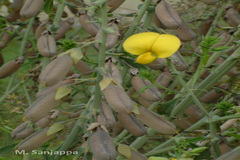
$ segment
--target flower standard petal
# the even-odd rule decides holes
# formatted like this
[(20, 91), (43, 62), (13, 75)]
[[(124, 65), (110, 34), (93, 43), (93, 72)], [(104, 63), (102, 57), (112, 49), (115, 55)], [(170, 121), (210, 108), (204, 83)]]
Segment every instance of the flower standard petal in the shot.
[(159, 57), (157, 58), (165, 58), (169, 57), (176, 52), (179, 48), (181, 44), (181, 41), (176, 36), (168, 34), (162, 34), (160, 35), (159, 35), (152, 46), (152, 47), (151, 51)]
[(148, 64), (152, 62), (158, 58), (154, 56), (153, 56), (151, 52), (147, 52), (147, 53), (142, 54), (137, 57), (136, 62), (142, 64)]
[(139, 33), (131, 36), (127, 38), (123, 44), (123, 48), (128, 52), (134, 55), (140, 55), (151, 51), (152, 46), (154, 42), (160, 35), (160, 34), (152, 32), (142, 32), (144, 33)]

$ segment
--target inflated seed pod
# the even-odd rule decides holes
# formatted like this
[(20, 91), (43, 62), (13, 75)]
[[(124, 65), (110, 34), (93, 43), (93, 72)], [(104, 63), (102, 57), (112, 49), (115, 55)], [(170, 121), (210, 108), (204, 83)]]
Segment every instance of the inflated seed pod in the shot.
[(181, 25), (183, 22), (181, 18), (171, 5), (169, 4), (164, 0), (162, 0), (156, 7), (155, 11), (157, 16), (164, 26), (165, 26), (169, 29), (176, 29), (181, 26)]
[(62, 80), (63, 80), (65, 76), (68, 72), (71, 67), (71, 66), (73, 62), (71, 57), (67, 54), (60, 57), (58, 57), (49, 63), (40, 74), (39, 77), (40, 82), (46, 84), (48, 86), (52, 86), (56, 84)]
[(128, 160), (148, 160), (147, 156), (146, 158), (143, 154), (141, 154), (135, 150), (133, 149), (131, 149), (131, 158), (128, 158)]
[(89, 21), (92, 21), (88, 15), (86, 14), (82, 14), (81, 16), (80, 14), (79, 21), (84, 30), (88, 33), (93, 36), (96, 36), (100, 28), (98, 24), (96, 23), (89, 23)]
[(105, 125), (106, 127), (111, 128), (115, 125), (116, 121), (112, 111), (104, 101), (101, 101), (101, 103), (100, 108), (102, 112), (101, 113), (98, 117), (98, 121)]
[(4, 59), (1, 53), (0, 54), (0, 65), (1, 67), (4, 63)]
[(222, 155), (215, 160), (239, 160), (240, 158), (240, 147), (239, 147), (237, 148), (236, 148), (233, 150)]
[(7, 45), (11, 39), (11, 35), (5, 31), (4, 30), (1, 34), (0, 41), (0, 49), (1, 49), (7, 46)]
[[(106, 42), (106, 50), (110, 49), (115, 46), (116, 43), (118, 39), (119, 35), (119, 28), (117, 24), (113, 22), (112, 21), (109, 25), (108, 23), (108, 27), (112, 27), (114, 28), (114, 32), (110, 34), (107, 35)], [(95, 37), (95, 41), (100, 41), (101, 37), (102, 30), (99, 30), (96, 36)], [(95, 46), (98, 50), (99, 48), (99, 44), (97, 44), (99, 43), (95, 44)]]
[[(155, 82), (164, 87), (168, 87), (168, 86), (172, 79), (172, 76), (170, 72), (169, 71), (165, 71), (165, 72), (160, 73), (158, 77), (156, 77)], [(160, 90), (165, 90), (159, 87), (157, 88)]]
[(112, 83), (104, 90), (104, 94), (105, 98), (110, 106), (111, 106), (113, 110), (119, 113), (126, 114), (130, 114), (134, 108), (133, 103), (130, 98), (124, 90), (118, 86)]
[(159, 70), (164, 69), (167, 65), (166, 59), (162, 58), (159, 58), (157, 59), (151, 63), (150, 63), (146, 65), (155, 70)]
[(214, 89), (212, 89), (205, 94), (199, 99), (200, 101), (206, 103), (210, 103), (217, 102), (219, 98), (225, 95), (225, 93), (221, 92), (219, 93), (215, 91), (217, 90)]
[(212, 5), (218, 2), (220, 0), (199, 0), (206, 4), (211, 5)]
[(146, 99), (142, 96), (139, 96), (138, 98), (138, 102), (143, 106), (147, 108), (151, 106), (154, 102), (150, 101)]
[(110, 7), (109, 13), (110, 12), (112, 12), (118, 8), (125, 0), (108, 0), (108, 7)]
[(46, 115), (57, 106), (60, 102), (59, 100), (57, 101), (55, 100), (55, 96), (56, 92), (52, 92), (43, 96), (38, 99), (28, 107), (24, 114), (25, 117), (29, 120), (33, 121), (33, 122), (37, 121), (42, 118)]
[(35, 95), (35, 98), (40, 98), (40, 97), (50, 93), (50, 92), (57, 91), (55, 90), (62, 86), (68, 85), (74, 83), (75, 80), (73, 79), (66, 79), (62, 81), (61, 81), (54, 85), (43, 90), (39, 92)]
[(187, 115), (189, 116), (185, 119), (192, 124), (196, 122), (203, 117), (203, 114), (196, 106), (192, 105), (188, 107), (188, 108), (183, 112)]
[(197, 36), (195, 32), (184, 22), (176, 29), (176, 33), (178, 37), (179, 37), (181, 41), (185, 42), (193, 40), (197, 38)]
[(172, 62), (177, 70), (179, 71), (183, 71), (188, 69), (188, 65), (180, 53), (178, 51), (171, 56), (172, 60)]
[(11, 9), (14, 11), (19, 11), (23, 5), (24, 4), (24, 0), (14, 0), (9, 7)]
[(145, 89), (145, 93), (143, 93), (142, 94), (141, 89), (147, 86), (153, 85), (149, 80), (145, 79), (141, 79), (141, 78), (137, 76), (133, 76), (132, 80), (131, 78), (131, 83), (133, 87), (136, 92), (147, 100), (155, 102), (156, 101), (157, 101), (161, 99), (161, 94), (157, 88), (157, 87), (154, 86), (154, 87), (149, 88)]
[(46, 24), (46, 23), (39, 25), (36, 30), (35, 33), (35, 37), (38, 41), (38, 38), (40, 38), (42, 34), (46, 29), (47, 31)]
[(209, 18), (205, 20), (204, 20), (199, 29), (199, 33), (200, 35), (204, 35), (205, 36), (210, 28), (213, 22), (214, 18), (213, 16)]
[(31, 151), (36, 149), (43, 145), (43, 144), (47, 142), (53, 137), (54, 137), (54, 134), (47, 136), (47, 132), (49, 128), (45, 128), (43, 129), (38, 131), (32, 134), (19, 143), (16, 149), (16, 150), (20, 151), (31, 152)]
[(1, 67), (0, 68), (0, 79), (3, 78), (7, 77), (14, 73), (20, 68), (24, 61), (24, 57), (20, 57), (16, 59), (9, 62), (5, 64)]
[(73, 66), (81, 73), (85, 75), (89, 75), (93, 73), (92, 67), (91, 69), (83, 60), (79, 60), (77, 64), (73, 63)]
[(41, 37), (38, 38), (37, 43), (37, 47), (40, 54), (45, 57), (51, 57), (55, 55), (56, 54), (56, 50), (57, 48), (55, 39), (51, 36), (49, 32), (44, 33)]
[(165, 29), (167, 29), (166, 26), (164, 26), (157, 16), (155, 11), (153, 18), (153, 21), (157, 27)]
[(140, 114), (135, 114), (138, 119), (148, 126), (162, 134), (175, 134), (176, 132), (176, 127), (172, 123), (165, 119), (163, 117), (156, 113), (145, 108), (141, 106), (139, 106), (139, 110)]
[(44, 0), (27, 0), (22, 7), (20, 11), (21, 18), (22, 17), (28, 19), (34, 17), (41, 9), (44, 2)]
[(130, 115), (124, 114), (118, 114), (118, 119), (124, 128), (129, 131), (129, 132), (135, 136), (142, 136), (146, 134), (147, 134), (147, 130), (145, 128), (133, 115), (134, 114), (128, 114)]
[(109, 74), (108, 74), (103, 77), (111, 78), (115, 79), (121, 86), (122, 84), (122, 78), (121, 73), (117, 66), (110, 60), (109, 60), (105, 63), (105, 67), (109, 69)]
[(178, 114), (177, 119), (174, 120), (174, 123), (179, 127), (182, 129), (184, 129), (184, 130), (190, 127), (192, 124), (185, 119), (187, 118), (182, 117), (184, 116), (179, 115)]
[(6, 18), (7, 21), (11, 23), (11, 22), (15, 22), (16, 20), (20, 18), (20, 16), (19, 11), (14, 11), (10, 13), (9, 14)]
[(124, 129), (124, 128), (120, 122), (118, 121), (117, 121), (114, 126), (113, 129), (113, 135), (111, 136), (116, 137), (117, 137), (117, 135), (121, 133)]
[(234, 27), (237, 27), (240, 23), (240, 15), (237, 10), (236, 10), (232, 7), (230, 8), (226, 11), (225, 16), (226, 19), (229, 24), (230, 25)]
[(68, 33), (66, 32), (72, 28), (71, 25), (73, 24), (73, 20), (71, 17), (72, 20), (69, 19), (65, 21), (61, 22), (59, 28), (56, 32), (55, 40), (57, 41), (58, 40), (65, 37), (65, 34)]
[(100, 128), (98, 128), (96, 132), (92, 134), (92, 136), (90, 138), (90, 144), (92, 152), (94, 157), (97, 157), (97, 160), (114, 160), (116, 158), (117, 154), (116, 149), (113, 142), (111, 137), (104, 131)]

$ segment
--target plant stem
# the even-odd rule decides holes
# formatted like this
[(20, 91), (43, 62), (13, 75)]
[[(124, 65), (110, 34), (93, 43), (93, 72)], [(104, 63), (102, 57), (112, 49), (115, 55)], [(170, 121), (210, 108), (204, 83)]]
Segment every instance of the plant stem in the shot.
[(153, 16), (155, 12), (154, 10), (149, 10), (151, 11), (147, 11), (147, 14), (143, 24), (143, 27), (148, 28), (150, 26), (151, 26), (152, 21), (153, 17)]
[(146, 153), (145, 156), (151, 156), (166, 152), (170, 151), (176, 148), (176, 146), (170, 146), (163, 149), (157, 150), (156, 150)]
[(147, 135), (145, 135), (136, 139), (130, 146), (131, 147), (137, 149), (138, 149), (150, 139), (150, 136), (152, 136), (158, 132), (154, 130), (150, 128), (149, 127)]
[(56, 15), (54, 19), (53, 24), (55, 26), (59, 26), (60, 22), (63, 12), (66, 0), (61, 0), (61, 3), (60, 1), (57, 9)]
[(221, 152), (219, 146), (219, 139), (217, 133), (217, 124), (213, 122), (210, 122), (209, 126), (210, 128), (211, 146), (212, 145), (215, 157), (216, 158), (220, 156), (221, 154)]
[(28, 92), (25, 84), (23, 82), (23, 88), (28, 102), (28, 105), (31, 105), (32, 104), (31, 99)]

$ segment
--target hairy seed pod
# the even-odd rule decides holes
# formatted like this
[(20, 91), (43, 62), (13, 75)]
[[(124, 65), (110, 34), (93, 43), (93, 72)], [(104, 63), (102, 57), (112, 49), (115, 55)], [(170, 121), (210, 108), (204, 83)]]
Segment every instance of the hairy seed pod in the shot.
[(148, 133), (147, 132), (147, 131), (141, 123), (141, 122), (138, 121), (133, 115), (134, 114), (128, 114), (130, 115), (124, 114), (118, 114), (118, 119), (124, 128), (129, 131), (129, 132), (135, 136), (142, 136)]
[(0, 65), (1, 67), (4, 63), (4, 59), (1, 53), (0, 54)]
[(1, 34), (0, 41), (0, 49), (1, 49), (7, 46), (7, 45), (11, 39), (11, 35), (5, 31), (4, 30)]
[(176, 29), (176, 34), (177, 34), (181, 41), (186, 42), (196, 39), (197, 37), (196, 33), (184, 22)]
[(235, 10), (232, 6), (231, 8), (227, 10), (225, 14), (225, 19), (226, 17), (227, 21), (229, 24), (230, 25), (234, 27), (237, 27), (240, 23), (240, 16), (237, 10)]
[(192, 105), (188, 107), (184, 112), (187, 116), (188, 115), (187, 119), (186, 120), (192, 124), (193, 124), (203, 117), (203, 114), (196, 106)]
[(142, 94), (141, 89), (148, 86), (153, 85), (149, 80), (145, 79), (141, 79), (141, 78), (137, 76), (133, 76), (132, 80), (131, 78), (131, 83), (133, 87), (136, 92), (147, 100), (155, 102), (156, 101), (160, 100), (161, 98), (161, 93), (158, 91), (157, 87), (154, 86), (150, 88), (144, 89), (145, 93), (143, 93)]
[(43, 32), (46, 30), (47, 30), (46, 25), (46, 23), (39, 25), (36, 30), (35, 33), (35, 37), (37, 40), (41, 37)]
[(121, 86), (122, 84), (122, 78), (121, 73), (117, 66), (109, 60), (110, 61), (108, 61), (105, 63), (105, 67), (109, 69), (109, 73), (105, 76), (103, 77), (108, 78), (112, 78), (116, 80)]
[(60, 102), (55, 100), (55, 96), (56, 92), (52, 92), (50, 93), (45, 95), (36, 100), (35, 102), (31, 104), (25, 112), (24, 115), (27, 119), (33, 121), (33, 122), (37, 121), (42, 118), (46, 115), (57, 106)]
[(98, 121), (105, 125), (106, 127), (111, 128), (115, 125), (116, 121), (112, 111), (104, 101), (101, 101), (101, 103), (100, 108), (102, 112), (101, 113), (98, 117)]
[(89, 75), (93, 73), (93, 71), (83, 60), (79, 60), (77, 64), (73, 63), (73, 66), (81, 73), (85, 75)]
[(128, 158), (128, 160), (148, 160), (147, 156), (146, 158), (143, 154), (141, 154), (135, 150), (133, 149), (131, 149), (131, 158)]
[(52, 86), (56, 84), (62, 80), (63, 80), (65, 76), (68, 72), (71, 67), (71, 66), (73, 62), (71, 58), (68, 54), (58, 57), (49, 63), (40, 74), (39, 76), (39, 80), (43, 83), (44, 83), (48, 86)]
[(159, 70), (164, 69), (167, 65), (166, 59), (162, 58), (159, 58), (157, 59), (151, 63), (150, 63), (146, 65), (155, 70)]
[(98, 24), (96, 23), (90, 23), (88, 22), (92, 20), (90, 18), (87, 14), (82, 14), (81, 16), (80, 14), (79, 21), (84, 30), (88, 33), (93, 36), (96, 36), (100, 28)]
[(40, 54), (45, 57), (51, 57), (55, 55), (56, 54), (56, 50), (57, 48), (55, 39), (48, 33), (45, 34), (40, 37), (39, 38), (37, 41), (37, 47), (39, 51)]
[(181, 26), (181, 25), (183, 22), (181, 18), (178, 14), (173, 8), (173, 7), (164, 0), (162, 0), (156, 7), (155, 11), (157, 16), (164, 26), (165, 26), (169, 29), (176, 29)]
[[(169, 71), (165, 71), (165, 72), (160, 73), (158, 77), (156, 77), (155, 82), (164, 87), (168, 87), (168, 86), (172, 79), (172, 76), (170, 72)], [(159, 87), (158, 88), (160, 91), (165, 90)]]
[(104, 131), (102, 129), (98, 128), (96, 132), (92, 134), (91, 138), (90, 139), (90, 144), (92, 152), (94, 157), (97, 157), (97, 160), (114, 160), (116, 158), (117, 154), (116, 149), (113, 142), (111, 137)]
[(199, 0), (206, 4), (211, 5), (212, 5), (218, 2), (220, 0)]
[(11, 9), (14, 11), (19, 11), (23, 5), (24, 4), (24, 0), (14, 0), (14, 3), (13, 1), (9, 7)]
[[(117, 24), (115, 23), (112, 23), (108, 24), (108, 27), (112, 27), (114, 28), (114, 32), (110, 34), (107, 35), (106, 42), (106, 50), (110, 49), (115, 46), (116, 43), (118, 39), (119, 35), (119, 28)], [(99, 30), (95, 38), (95, 41), (100, 41), (101, 37), (102, 30)], [(95, 46), (98, 50), (99, 48), (99, 44), (97, 44), (99, 43), (95, 44)]]
[(174, 120), (175, 124), (182, 129), (184, 129), (184, 130), (190, 127), (192, 124), (185, 119), (187, 118), (182, 117), (184, 116), (179, 115), (178, 114), (177, 119)]
[(20, 57), (16, 59), (7, 63), (0, 68), (0, 79), (3, 78), (7, 77), (14, 73), (20, 68), (24, 61), (24, 57)]
[(108, 103), (112, 108), (114, 111), (123, 114), (129, 114), (133, 111), (134, 105), (133, 107), (133, 103), (130, 98), (123, 89), (116, 85), (112, 83), (104, 90), (104, 95)]
[(176, 127), (172, 123), (165, 119), (161, 116), (156, 113), (145, 108), (141, 106), (140, 105), (139, 110), (140, 114), (135, 114), (138, 119), (148, 126), (162, 134), (175, 134), (176, 132)]
[(71, 26), (72, 24), (70, 20), (66, 20), (66, 21), (61, 22), (59, 28), (56, 32), (55, 40), (57, 41), (58, 40), (65, 37), (65, 35), (67, 32), (67, 31), (71, 29)]
[(6, 18), (6, 20), (10, 23), (17, 21), (16, 20), (20, 18), (20, 16), (19, 11), (14, 11), (10, 13), (9, 14)]
[(239, 147), (237, 148), (236, 148), (233, 150), (222, 155), (215, 160), (239, 160), (240, 158), (240, 147)]
[(44, 2), (44, 0), (27, 0), (22, 7), (20, 11), (21, 18), (22, 17), (28, 19), (34, 17), (41, 9)]
[(35, 95), (35, 99), (36, 97), (37, 99), (40, 98), (40, 97), (50, 93), (50, 92), (57, 91), (55, 90), (62, 86), (68, 85), (74, 83), (75, 80), (73, 79), (66, 79), (62, 81), (61, 81), (58, 83), (39, 92)]
[(109, 13), (110, 12), (112, 12), (118, 8), (125, 0), (108, 0), (108, 7), (110, 7)]
[(188, 65), (180, 53), (178, 51), (176, 52), (171, 56), (172, 60), (172, 61), (174, 65), (178, 71), (182, 71), (187, 70), (189, 66)]
[(117, 121), (114, 126), (113, 129), (113, 134), (112, 132), (113, 135), (111, 136), (116, 137), (124, 130), (124, 128), (120, 122), (118, 121)]
[(49, 141), (54, 135), (54, 134), (47, 136), (47, 132), (49, 128), (45, 128), (32, 134), (25, 139), (19, 143), (16, 149), (16, 150), (20, 151), (31, 152), (31, 151), (36, 149), (41, 146), (45, 143)]

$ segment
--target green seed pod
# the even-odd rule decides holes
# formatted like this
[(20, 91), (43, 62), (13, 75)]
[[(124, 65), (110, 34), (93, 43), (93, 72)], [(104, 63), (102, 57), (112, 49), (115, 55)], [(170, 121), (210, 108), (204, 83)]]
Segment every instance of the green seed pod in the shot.
[(165, 119), (161, 116), (152, 111), (149, 110), (141, 106), (140, 105), (139, 110), (140, 114), (135, 114), (138, 119), (148, 126), (162, 134), (175, 134), (176, 132), (176, 127), (172, 123)]
[(160, 100), (161, 98), (161, 94), (155, 86), (150, 88), (145, 89), (145, 93), (143, 93), (142, 94), (141, 89), (147, 86), (153, 85), (149, 80), (145, 79), (141, 79), (141, 78), (137, 76), (133, 76), (132, 81), (131, 79), (131, 83), (133, 87), (136, 92), (147, 100), (155, 102), (156, 101)]
[(0, 79), (3, 78), (7, 77), (14, 73), (20, 68), (24, 61), (24, 57), (20, 57), (16, 59), (7, 63), (0, 68)]
[(20, 151), (24, 151), (23, 150), (28, 153), (28, 152), (32, 152), (31, 151), (36, 149), (43, 145), (45, 143), (49, 141), (54, 135), (54, 134), (47, 136), (47, 132), (49, 128), (44, 128), (46, 129), (43, 129), (32, 134), (25, 139), (19, 143), (16, 149), (16, 150)]
[(181, 41), (186, 42), (193, 40), (197, 38), (197, 36), (193, 30), (184, 22), (176, 29), (176, 34), (177, 34)]
[(134, 107), (132, 102), (130, 98), (123, 89), (118, 86), (111, 83), (104, 91), (104, 95), (108, 103), (112, 108), (115, 111), (122, 114), (130, 114), (132, 111)]
[(62, 80), (63, 80), (65, 76), (68, 72), (70, 69), (73, 62), (71, 58), (68, 54), (67, 54), (60, 57), (58, 57), (49, 63), (42, 71), (39, 76), (39, 79), (41, 83), (45, 83), (48, 86), (52, 86), (56, 84)]
[(239, 160), (240, 158), (240, 147), (239, 147), (235, 149), (222, 155), (215, 160)]
[(41, 9), (44, 2), (44, 0), (27, 0), (22, 7), (20, 11), (21, 18), (22, 17), (28, 19), (34, 17)]
[(24, 3), (24, 0), (14, 0), (14, 3), (13, 1), (9, 7), (11, 9), (14, 11), (19, 11), (22, 7)]
[(0, 54), (0, 65), (1, 67), (4, 63), (4, 59), (1, 53)]
[(110, 12), (112, 12), (118, 8), (125, 0), (108, 0), (108, 7), (110, 7), (109, 13)]
[(31, 104), (25, 112), (24, 115), (27, 119), (33, 121), (33, 122), (37, 121), (42, 118), (46, 115), (57, 106), (60, 102), (55, 100), (55, 96), (56, 92), (52, 92), (50, 93), (45, 95), (36, 100), (35, 102)]
[(0, 41), (0, 49), (1, 49), (7, 46), (7, 45), (11, 39), (11, 35), (5, 31), (4, 30), (1, 34)]
[(56, 50), (57, 48), (55, 39), (48, 33), (50, 32), (48, 32), (44, 34), (40, 37), (39, 38), (37, 41), (37, 47), (38, 49), (40, 54), (45, 57), (51, 57), (55, 55), (56, 54)]
[(103, 77), (108, 78), (112, 78), (116, 80), (121, 86), (122, 84), (122, 78), (121, 73), (117, 66), (113, 63), (112, 64), (111, 60), (109, 60), (105, 63), (105, 67), (109, 69), (109, 74), (108, 74)]
[(117, 154), (116, 149), (113, 142), (111, 137), (104, 131), (102, 129), (98, 128), (96, 132), (92, 134), (92, 136), (90, 138), (90, 144), (92, 152), (94, 157), (97, 157), (97, 160), (114, 160), (116, 158)]
[(147, 131), (141, 123), (142, 122), (139, 122), (132, 114), (126, 115), (128, 114), (118, 114), (118, 119), (124, 128), (129, 131), (129, 132), (135, 136), (142, 136), (148, 133), (147, 132)]
[(178, 52), (175, 53), (171, 56), (172, 60), (172, 62), (177, 70), (179, 71), (183, 71), (188, 69), (188, 65), (180, 53), (181, 52), (176, 51)]
[(115, 125), (116, 121), (112, 111), (104, 101), (101, 101), (101, 103), (100, 108), (102, 112), (101, 113), (98, 117), (98, 121), (104, 125), (109, 128), (111, 128)]
[(80, 14), (79, 21), (84, 30), (88, 33), (93, 36), (96, 36), (100, 28), (98, 24), (96, 23), (90, 23), (88, 22), (92, 20), (90, 18), (87, 14), (82, 14), (81, 16)]
[(88, 75), (93, 73), (93, 71), (84, 61), (80, 60), (79, 60), (77, 64), (73, 63), (73, 66), (81, 73), (85, 75)]

